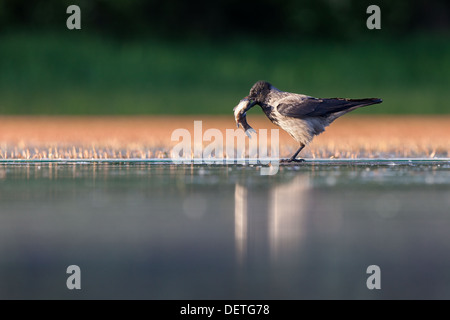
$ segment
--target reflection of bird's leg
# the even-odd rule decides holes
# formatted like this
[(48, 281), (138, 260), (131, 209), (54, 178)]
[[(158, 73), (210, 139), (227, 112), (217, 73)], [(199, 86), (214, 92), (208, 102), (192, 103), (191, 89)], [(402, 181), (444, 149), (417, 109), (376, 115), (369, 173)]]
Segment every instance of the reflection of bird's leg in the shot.
[(306, 160), (302, 159), (296, 159), (296, 157), (305, 146), (304, 144), (301, 144), (299, 148), (295, 153), (290, 159), (283, 159), (280, 161), (286, 163), (295, 162), (303, 162)]

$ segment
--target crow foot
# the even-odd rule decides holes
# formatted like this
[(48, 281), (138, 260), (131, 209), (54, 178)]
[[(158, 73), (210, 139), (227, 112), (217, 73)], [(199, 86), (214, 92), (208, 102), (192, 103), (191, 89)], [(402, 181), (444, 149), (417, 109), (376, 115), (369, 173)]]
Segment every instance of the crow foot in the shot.
[(292, 163), (292, 162), (296, 163), (300, 163), (305, 162), (305, 159), (297, 159), (293, 158), (295, 159), (289, 158), (291, 159), (282, 159), (281, 158), (280, 163)]

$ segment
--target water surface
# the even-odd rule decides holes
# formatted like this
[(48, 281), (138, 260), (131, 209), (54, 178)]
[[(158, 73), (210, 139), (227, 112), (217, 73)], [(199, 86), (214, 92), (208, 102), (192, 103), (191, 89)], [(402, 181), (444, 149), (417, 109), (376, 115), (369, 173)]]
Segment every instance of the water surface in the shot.
[[(162, 163), (0, 163), (0, 298), (78, 299), (309, 299), (450, 298), (450, 161), (338, 162), (329, 161), (282, 167), (275, 176), (261, 176), (259, 166), (239, 165), (177, 165)], [(66, 267), (77, 264), (81, 270), (81, 290), (68, 290), (66, 286)], [(368, 290), (366, 268), (371, 265), (379, 265), (381, 272), (381, 290)]]

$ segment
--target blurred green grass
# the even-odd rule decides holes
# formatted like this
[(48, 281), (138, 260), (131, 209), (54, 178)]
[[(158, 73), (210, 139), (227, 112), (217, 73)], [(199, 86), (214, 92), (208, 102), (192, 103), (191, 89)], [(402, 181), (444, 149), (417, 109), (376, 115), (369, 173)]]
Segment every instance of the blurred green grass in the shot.
[(421, 114), (444, 114), (450, 112), (450, 42), (447, 37), (417, 35), (402, 39), (373, 39), (350, 42), (330, 42), (297, 39), (299, 41), (250, 39), (236, 39), (223, 42), (179, 42), (154, 39), (119, 41), (78, 32), (37, 34), (16, 32), (0, 35), (0, 114), (230, 114), (233, 108), (257, 80), (267, 80), (280, 89), (320, 97), (378, 97), (384, 100), (383, 104), (359, 110), (358, 113), (396, 114), (408, 113)]

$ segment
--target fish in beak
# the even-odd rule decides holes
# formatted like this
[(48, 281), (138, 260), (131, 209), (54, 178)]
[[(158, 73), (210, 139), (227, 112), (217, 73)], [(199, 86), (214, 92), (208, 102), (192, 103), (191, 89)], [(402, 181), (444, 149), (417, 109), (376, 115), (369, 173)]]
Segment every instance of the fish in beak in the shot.
[(249, 100), (248, 97), (243, 98), (245, 99), (240, 100), (239, 104), (233, 109), (234, 113), (235, 119), (238, 129), (240, 124), (241, 125), (245, 131), (245, 132), (250, 139), (251, 137), (251, 132), (256, 133), (256, 131), (247, 123), (246, 116), (246, 112), (256, 104), (256, 102)]

